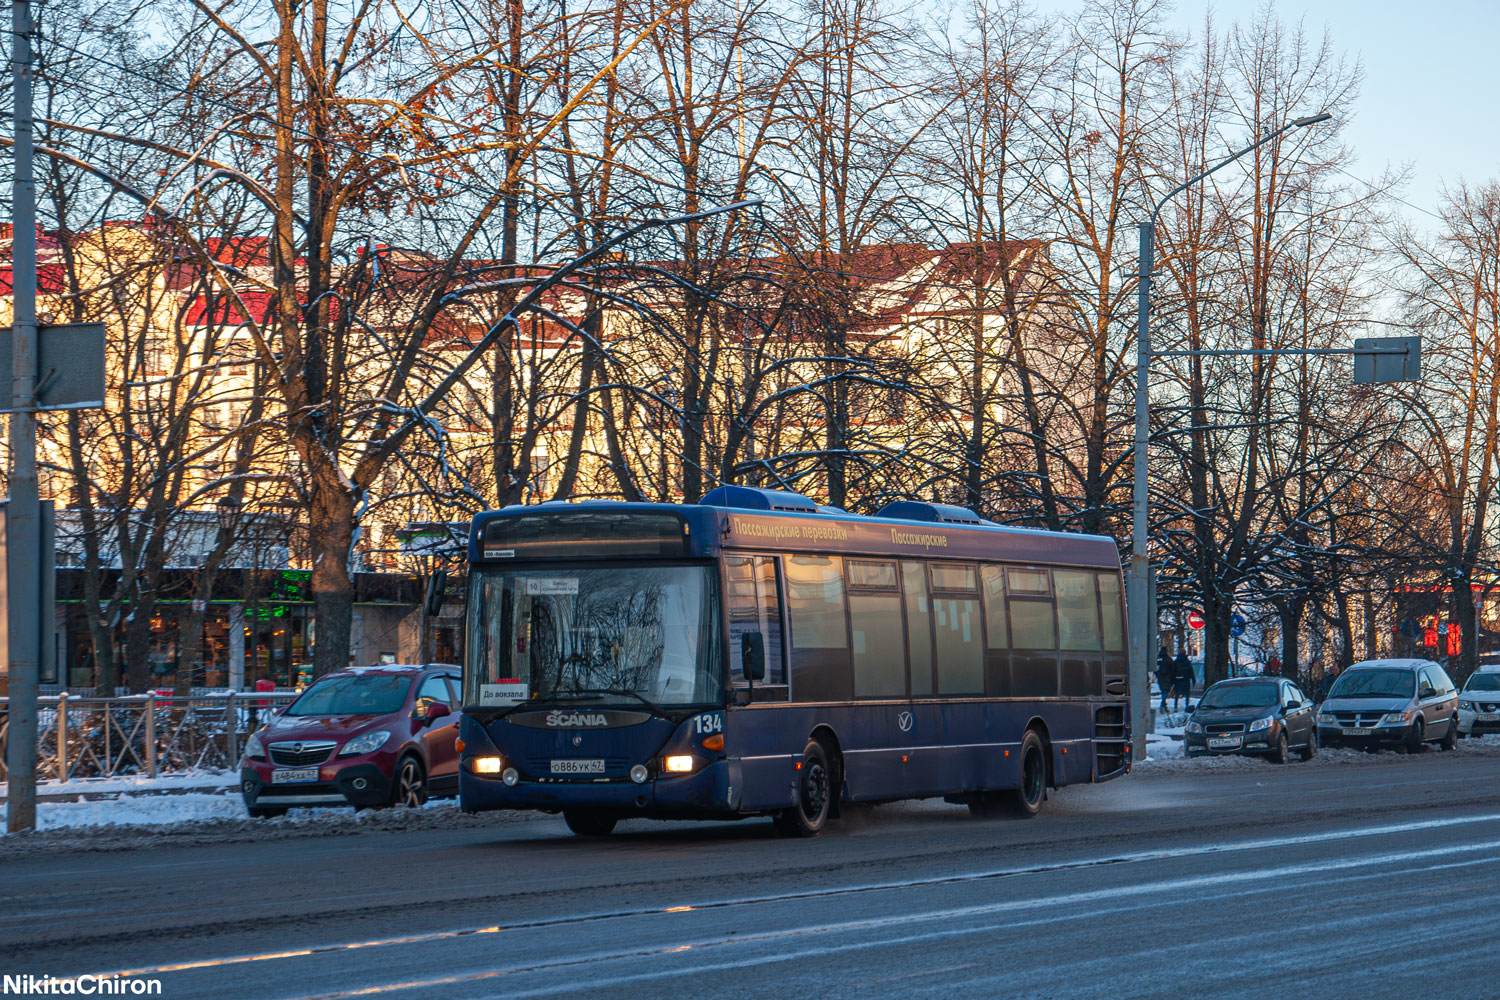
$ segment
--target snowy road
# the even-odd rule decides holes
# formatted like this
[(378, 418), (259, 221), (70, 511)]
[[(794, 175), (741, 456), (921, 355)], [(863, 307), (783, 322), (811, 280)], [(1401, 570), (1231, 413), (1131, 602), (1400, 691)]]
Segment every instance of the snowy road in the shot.
[(933, 804), (864, 810), (814, 842), (778, 841), (763, 821), (736, 825), (627, 824), (611, 842), (577, 842), (553, 819), (512, 819), (460, 828), (382, 829), (214, 845), (163, 838), (123, 851), (0, 854), (0, 971), (63, 974), (192, 966), (159, 972), (167, 997), (477, 996), (988, 996), (1049, 997), (1263, 996), (1268, 981), (1329, 997), (1411, 992), (1429, 996), (1436, 975), (1448, 994), (1491, 995), (1491, 958), (1474, 936), (1500, 916), (1486, 873), (1500, 861), (1500, 759), (1432, 752), (1341, 767), (1260, 767), (1200, 773), (1151, 770), (1105, 786), (1064, 790), (1036, 822), (974, 822), (960, 809)]

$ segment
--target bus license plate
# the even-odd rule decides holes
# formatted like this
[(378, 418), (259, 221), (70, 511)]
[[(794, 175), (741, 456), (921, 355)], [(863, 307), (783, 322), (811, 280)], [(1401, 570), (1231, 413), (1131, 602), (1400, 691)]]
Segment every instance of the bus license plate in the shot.
[(1362, 736), (1371, 734), (1373, 730), (1368, 728), (1344, 728), (1341, 735), (1348, 736)]
[(1208, 739), (1208, 745), (1212, 748), (1228, 748), (1240, 746), (1241, 738), (1237, 736), (1231, 736), (1229, 737), (1217, 737)]
[(315, 782), (319, 779), (319, 768), (308, 768), (306, 769), (274, 769), (271, 776), (271, 784), (281, 784)]
[(569, 759), (561, 760), (553, 759), (551, 763), (551, 774), (603, 774), (605, 770), (605, 761), (601, 759)]

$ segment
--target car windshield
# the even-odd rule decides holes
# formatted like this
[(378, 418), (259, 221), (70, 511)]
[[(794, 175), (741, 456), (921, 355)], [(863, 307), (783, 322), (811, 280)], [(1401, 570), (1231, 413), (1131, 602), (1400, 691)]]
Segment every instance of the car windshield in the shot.
[(1199, 709), (1270, 708), (1278, 703), (1278, 685), (1272, 684), (1223, 684), (1215, 685), (1205, 692), (1199, 703)]
[(1500, 691), (1500, 672), (1484, 672), (1472, 675), (1468, 680), (1464, 688), (1464, 692), (1483, 691)]
[(621, 565), (604, 568), (524, 569), (476, 572), (469, 600), (469, 668), (464, 676), (466, 704), (507, 704), (529, 699), (643, 706), (716, 704), (723, 700), (719, 652), (716, 574), (706, 565)]
[(324, 678), (315, 683), (290, 705), (284, 715), (295, 716), (380, 715), (393, 713), (401, 709), (412, 682), (412, 677), (396, 674), (368, 674), (364, 675), (337, 675)]
[(1369, 668), (1365, 669), (1350, 669), (1343, 673), (1329, 691), (1328, 698), (1412, 698), (1415, 690), (1415, 671), (1397, 668)]

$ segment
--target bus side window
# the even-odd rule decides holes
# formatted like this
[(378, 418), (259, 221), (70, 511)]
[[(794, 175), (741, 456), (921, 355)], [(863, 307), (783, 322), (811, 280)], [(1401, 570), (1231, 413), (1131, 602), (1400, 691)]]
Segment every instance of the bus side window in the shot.
[(787, 586), (787, 602), (792, 644), (792, 697), (798, 701), (846, 700), (852, 696), (852, 673), (842, 558), (837, 556), (810, 556), (792, 555), (785, 558), (784, 569)]
[(765, 660), (765, 677), (760, 686), (783, 686), (787, 683), (781, 625), (779, 589), (774, 558), (762, 556), (726, 556), (725, 563), (727, 586), (726, 608), (728, 613), (731, 683), (744, 686), (741, 636), (747, 632), (758, 631), (762, 635)]
[(896, 563), (851, 560), (847, 563), (854, 676), (854, 697), (859, 698), (903, 698), (906, 694), (906, 679), (899, 586)]
[(984, 694), (984, 640), (979, 601), (977, 571), (972, 564), (930, 563), (929, 567), (932, 584), (938, 682), (938, 694), (945, 695)]
[(1125, 648), (1125, 637), (1121, 607), (1121, 584), (1118, 574), (1107, 572), (1097, 573), (1102, 615), (1104, 649), (1108, 652), (1122, 652)]
[(1043, 567), (1006, 567), (1008, 604), (1013, 651), (1011, 696), (1024, 697), (1056, 696), (1059, 691), (1057, 667), (1056, 618), (1048, 571)]
[(1053, 574), (1056, 585), (1060, 647), (1064, 650), (1098, 652), (1101, 648), (1099, 613), (1095, 574), (1089, 571), (1058, 569)]
[(911, 696), (931, 695), (933, 691), (932, 664), (932, 615), (927, 590), (927, 575), (924, 562), (903, 561), (901, 565), (906, 617)]

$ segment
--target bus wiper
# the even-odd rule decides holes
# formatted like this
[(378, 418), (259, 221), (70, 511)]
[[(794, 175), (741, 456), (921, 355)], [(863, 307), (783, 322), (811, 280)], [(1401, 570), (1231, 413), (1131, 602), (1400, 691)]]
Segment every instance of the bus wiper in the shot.
[(653, 702), (633, 690), (619, 689), (580, 688), (565, 692), (560, 692), (556, 694), (572, 694), (588, 697), (621, 696), (635, 698), (654, 713), (660, 716), (666, 717), (666, 713)]

